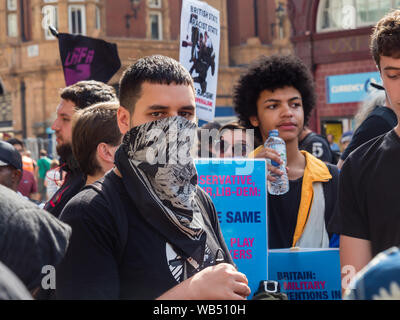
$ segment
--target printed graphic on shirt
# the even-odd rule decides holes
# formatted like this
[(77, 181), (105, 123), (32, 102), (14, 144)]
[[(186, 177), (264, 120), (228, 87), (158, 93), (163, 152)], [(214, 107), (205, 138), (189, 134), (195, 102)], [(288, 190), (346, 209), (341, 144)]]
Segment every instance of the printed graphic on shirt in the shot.
[(320, 142), (314, 142), (312, 145), (312, 153), (315, 157), (320, 158), (324, 155), (323, 144)]
[[(183, 273), (184, 269), (184, 264), (185, 260), (179, 255), (175, 251), (169, 243), (166, 243), (166, 252), (167, 262), (172, 275), (177, 282), (185, 281)], [(215, 263), (214, 262), (211, 252), (212, 253), (207, 243), (205, 247), (204, 260), (204, 266), (209, 266)], [(186, 268), (188, 268), (187, 272), (187, 278), (188, 278), (195, 274), (196, 270), (188, 263), (186, 263)]]
[(173, 277), (174, 277), (177, 282), (181, 282), (183, 270), (183, 265), (184, 261), (181, 256), (177, 254), (169, 243), (166, 243), (166, 253), (167, 261), (168, 265)]

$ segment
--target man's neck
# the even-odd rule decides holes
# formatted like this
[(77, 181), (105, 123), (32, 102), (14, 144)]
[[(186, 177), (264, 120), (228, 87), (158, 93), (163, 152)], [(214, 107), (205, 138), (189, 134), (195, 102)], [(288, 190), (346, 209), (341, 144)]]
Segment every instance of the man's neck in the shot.
[(114, 166), (113, 170), (116, 175), (121, 178), (122, 178), (122, 174), (121, 173), (116, 166), (115, 168)]
[(298, 147), (298, 140), (296, 139), (286, 143), (287, 161), (287, 166), (289, 170), (288, 174), (289, 180), (296, 180), (303, 176), (306, 163), (304, 155), (301, 153)]
[(101, 171), (94, 175), (88, 175), (86, 181), (86, 185), (87, 185), (91, 184), (100, 179), (104, 176), (104, 174), (106, 173)]
[(398, 124), (394, 129), (395, 133), (400, 137), (400, 125)]

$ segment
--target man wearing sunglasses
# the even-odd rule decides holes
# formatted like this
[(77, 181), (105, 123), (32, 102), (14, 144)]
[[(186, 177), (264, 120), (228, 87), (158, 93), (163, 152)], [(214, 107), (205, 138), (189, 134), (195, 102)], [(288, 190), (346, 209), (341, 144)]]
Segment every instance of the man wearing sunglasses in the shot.
[(216, 143), (217, 150), (219, 153), (219, 157), (223, 158), (246, 157), (253, 149), (253, 139), (252, 130), (246, 130), (246, 128), (235, 122), (233, 123), (229, 123), (223, 126), (219, 130), (220, 136), (220, 140)]

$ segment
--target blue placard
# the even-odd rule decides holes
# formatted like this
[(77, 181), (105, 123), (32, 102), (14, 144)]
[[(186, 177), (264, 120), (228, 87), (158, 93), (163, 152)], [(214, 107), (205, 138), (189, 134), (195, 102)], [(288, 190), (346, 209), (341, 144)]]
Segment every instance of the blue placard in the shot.
[(269, 250), (268, 259), (268, 270), (269, 280), (276, 280), (280, 282), (282, 292), (285, 292), (288, 296), (289, 300), (341, 300), (341, 281), (339, 249), (299, 249), (299, 251), (292, 251), (289, 249), (283, 249)]
[(370, 83), (373, 82), (379, 84), (383, 84), (379, 72), (369, 72), (367, 73), (348, 74), (340, 75), (329, 76), (326, 78), (327, 96), (327, 103), (331, 104), (334, 103), (343, 103), (358, 102), (362, 101), (371, 93), (377, 89), (370, 86)]
[(238, 270), (247, 276), (252, 293), (249, 298), (254, 294), (258, 287), (259, 281), (267, 279), (267, 250), (268, 246), (267, 225), (266, 171), (266, 164), (265, 160), (197, 159), (196, 164), (198, 175), (198, 183), (210, 196), (216, 208), (222, 231), (225, 241)]

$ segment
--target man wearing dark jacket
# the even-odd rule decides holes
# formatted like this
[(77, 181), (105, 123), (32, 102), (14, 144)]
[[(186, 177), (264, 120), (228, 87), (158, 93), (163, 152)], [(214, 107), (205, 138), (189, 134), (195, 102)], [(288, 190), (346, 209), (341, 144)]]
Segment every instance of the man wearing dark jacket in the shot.
[[(56, 267), (62, 259), (66, 251), (71, 233), (71, 228), (57, 219), (28, 200), (21, 197), (14, 191), (0, 184), (0, 261), (10, 269), (22, 282), (33, 295), (42, 284), (43, 278), (51, 272), (50, 269)], [(53, 278), (55, 283), (55, 269), (53, 269)]]
[(46, 204), (44, 208), (54, 216), (58, 217), (64, 207), (71, 198), (78, 193), (85, 184), (86, 179), (72, 153), (72, 125), (71, 127), (72, 118), (75, 113), (76, 109), (83, 109), (96, 103), (103, 102), (113, 101), (117, 100), (115, 91), (112, 87), (97, 81), (81, 81), (73, 85), (64, 88), (61, 93), (61, 101), (57, 108), (57, 116), (51, 128), (55, 131), (57, 146), (57, 152), (61, 159), (61, 169), (67, 172), (63, 185), (60, 188)]

